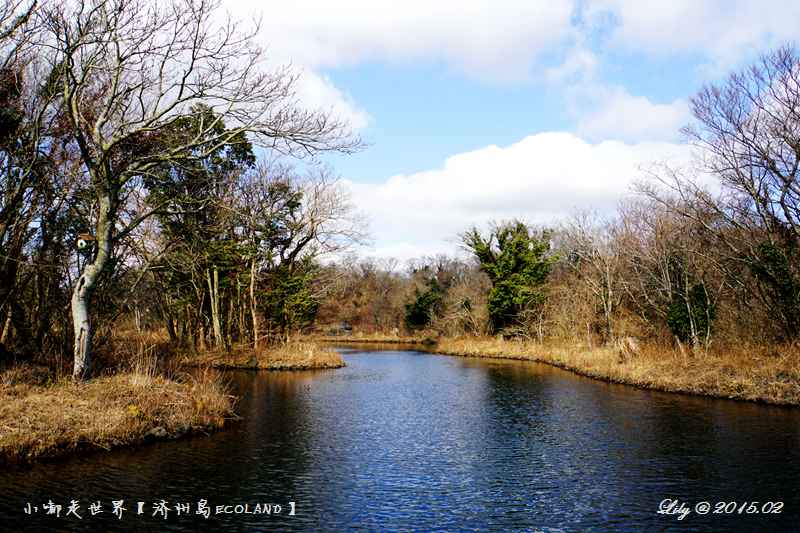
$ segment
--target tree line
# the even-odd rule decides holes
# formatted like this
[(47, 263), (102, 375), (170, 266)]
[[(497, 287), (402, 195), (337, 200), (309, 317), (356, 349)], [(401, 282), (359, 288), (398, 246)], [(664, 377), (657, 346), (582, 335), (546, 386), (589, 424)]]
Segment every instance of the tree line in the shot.
[[(800, 54), (795, 46), (788, 45), (763, 55), (750, 66), (731, 74), (720, 83), (707, 85), (688, 99), (694, 121), (682, 130), (693, 151), (692, 163), (677, 164), (669, 160), (649, 163), (613, 213), (602, 217), (592, 210), (575, 210), (567, 217), (545, 228), (516, 220), (497, 221), (483, 232), (473, 226), (458, 237), (471, 259), (440, 257), (409, 263), (404, 276), (376, 271), (374, 261), (338, 266), (351, 278), (349, 299), (339, 295), (325, 305), (340, 309), (339, 316), (357, 316), (367, 327), (432, 327), (444, 333), (505, 334), (542, 342), (549, 340), (588, 344), (614, 343), (627, 338), (673, 346), (685, 354), (756, 346), (791, 345), (800, 334), (800, 186), (798, 180), (800, 149)], [(392, 313), (385, 304), (378, 309), (381, 319), (363, 312), (370, 304), (360, 303), (359, 290), (387, 298), (396, 293)], [(407, 286), (404, 290), (391, 289), (393, 283)]]
[(597, 344), (631, 338), (671, 345), (685, 352), (795, 342), (800, 328), (799, 237), (800, 55), (794, 46), (782, 47), (688, 99), (694, 122), (683, 131), (696, 157), (685, 167), (666, 161), (649, 164), (613, 214), (602, 216), (585, 209), (547, 227), (520, 220), (496, 221), (487, 228), (468, 227), (458, 238), (463, 254), (418, 258), (402, 266), (395, 260), (343, 255), (333, 262), (322, 257), (370, 242), (368, 223), (333, 169), (315, 161), (324, 152), (355, 153), (365, 145), (328, 111), (303, 109), (296, 103), (296, 75), (287, 67), (269, 69), (253, 37), (258, 30), (218, 18), (215, 2), (114, 0), (73, 4), (4, 0), (0, 12), (0, 360), (38, 359), (84, 377), (90, 369), (92, 349), (103, 345), (117, 327), (164, 330), (173, 342), (198, 348), (260, 347), (303, 331), (326, 332), (342, 321), (367, 332), (502, 335), (545, 341)]

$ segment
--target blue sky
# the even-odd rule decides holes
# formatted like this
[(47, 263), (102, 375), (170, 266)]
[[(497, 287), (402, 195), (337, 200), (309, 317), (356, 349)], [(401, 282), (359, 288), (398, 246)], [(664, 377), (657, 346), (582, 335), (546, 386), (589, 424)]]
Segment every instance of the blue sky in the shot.
[(370, 254), (405, 259), (454, 249), (453, 236), (473, 224), (485, 228), (489, 220), (517, 217), (547, 224), (564, 216), (573, 208), (591, 208), (609, 214), (631, 180), (641, 174), (637, 166), (660, 158), (688, 159), (688, 148), (680, 144), (679, 128), (691, 120), (686, 102), (703, 84), (718, 82), (732, 70), (748, 65), (761, 54), (796, 39), (800, 24), (800, 3), (793, 0), (673, 0), (669, 2), (642, 0), (508, 0), (336, 1), (296, 0), (292, 2), (225, 2), (225, 7), (238, 17), (248, 12), (263, 12), (260, 36), (274, 64), (290, 62), (302, 71), (299, 99), (308, 106), (333, 107), (372, 146), (357, 155), (327, 157), (349, 184), (357, 204), (371, 217), (376, 240)]

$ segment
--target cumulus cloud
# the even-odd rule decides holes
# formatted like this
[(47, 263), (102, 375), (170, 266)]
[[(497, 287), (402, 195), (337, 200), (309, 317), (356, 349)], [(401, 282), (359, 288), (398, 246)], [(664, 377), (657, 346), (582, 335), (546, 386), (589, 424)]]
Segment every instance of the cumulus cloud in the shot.
[(762, 0), (758, 2), (747, 0), (672, 0), (668, 2), (643, 2), (639, 0), (588, 0), (582, 11), (587, 31), (597, 31), (602, 28), (609, 32), (611, 45), (628, 52), (662, 55), (677, 53), (700, 53), (708, 58), (707, 69), (723, 73), (734, 67), (745, 57), (795, 39), (800, 21), (800, 5), (794, 0)]
[[(572, 35), (571, 17), (572, 7), (571, 2), (551, 2), (544, 0), (508, 0), (500, 3), (489, 0), (475, 0), (467, 3), (462, 0), (409, 0), (391, 3), (360, 0), (343, 0), (334, 3), (314, 0), (272, 3), (263, 14), (260, 34), (271, 55), (285, 61), (289, 60), (316, 69), (358, 65), (364, 62), (387, 61), (396, 63), (443, 62), (452, 70), (481, 81), (506, 82), (527, 79), (538, 58)], [(253, 8), (229, 1), (225, 6), (240, 18)]]
[(690, 121), (690, 115), (686, 103), (681, 98), (669, 104), (657, 104), (642, 96), (632, 96), (623, 88), (617, 88), (598, 110), (580, 120), (576, 132), (581, 137), (593, 140), (612, 138), (630, 142), (649, 140), (675, 141), (679, 134), (679, 129)]
[[(263, 14), (259, 37), (276, 65), (291, 61), (303, 69), (299, 99), (306, 108), (332, 108), (361, 132), (372, 124), (370, 115), (320, 71), (373, 63), (400, 65), (443, 65), (449, 71), (480, 82), (499, 84), (538, 81), (556, 91), (577, 121), (575, 133), (541, 133), (504, 148), (493, 146), (449, 157), (441, 168), (406, 176), (396, 175), (382, 184), (353, 184), (359, 205), (372, 214), (379, 247), (375, 254), (409, 257), (449, 247), (445, 240), (473, 224), (484, 226), (489, 219), (517, 217), (547, 222), (576, 207), (594, 207), (608, 213), (631, 179), (638, 177), (637, 164), (667, 156), (688, 160), (686, 148), (674, 144), (679, 127), (690, 121), (684, 100), (656, 102), (620, 87), (604, 85), (605, 61), (614, 58), (685, 55), (697, 64), (705, 62), (703, 77), (724, 72), (756, 53), (793, 38), (800, 23), (800, 5), (794, 0), (679, 0), (657, 3), (634, 0), (510, 0), (499, 3), (486, 0), (410, 0), (392, 3), (345, 0), (336, 3), (307, 0), (272, 3)], [(240, 18), (249, 7), (226, 0), (225, 6)]]
[(335, 116), (347, 121), (355, 133), (367, 129), (373, 120), (367, 111), (358, 107), (352, 97), (348, 94), (344, 93), (335, 86), (328, 76), (320, 75), (312, 71), (303, 71), (299, 78), (298, 93), (298, 103), (305, 108), (314, 110), (319, 109), (329, 111)]
[(446, 241), (474, 224), (484, 228), (489, 220), (519, 217), (534, 222), (546, 223), (564, 215), (576, 207), (593, 207), (602, 213), (612, 212), (619, 196), (625, 193), (631, 180), (640, 176), (638, 165), (647, 161), (667, 157), (688, 161), (688, 148), (664, 142), (641, 142), (633, 145), (611, 140), (594, 145), (569, 133), (545, 133), (528, 137), (506, 149), (493, 146), (447, 158), (443, 168), (406, 176), (393, 176), (385, 184), (352, 184), (358, 205), (371, 215), (381, 255), (388, 251), (402, 252), (405, 256), (412, 251), (452, 248)]
[(726, 71), (754, 52), (772, 48), (796, 37), (796, 29), (800, 24), (800, 5), (794, 0), (674, 0), (667, 2), (643, 2), (639, 0), (594, 0), (553, 2), (546, 0), (508, 0), (500, 3), (489, 0), (437, 0), (410, 0), (392, 3), (363, 0), (342, 0), (336, 3), (311, 0), (272, 3), (260, 14), (246, 3), (226, 0), (224, 6), (239, 19), (251, 14), (261, 17), (260, 37), (272, 57), (281, 62), (291, 61), (312, 69), (354, 66), (367, 62), (414, 63), (444, 63), (451, 70), (482, 82), (505, 83), (531, 79), (532, 73), (541, 73), (547, 78), (562, 71), (595, 68), (595, 59), (585, 54), (587, 46), (660, 56), (676, 53), (700, 54), (708, 59), (708, 66)]

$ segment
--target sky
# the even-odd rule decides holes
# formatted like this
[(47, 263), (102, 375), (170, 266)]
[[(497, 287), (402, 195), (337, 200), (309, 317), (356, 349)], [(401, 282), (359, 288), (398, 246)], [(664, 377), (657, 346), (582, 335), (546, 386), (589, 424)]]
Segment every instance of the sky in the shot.
[(762, 54), (796, 40), (800, 21), (800, 3), (795, 0), (456, 0), (362, 0), (266, 2), (252, 0), (224, 1), (223, 5), (236, 19), (255, 14), (262, 18), (258, 35), (274, 65), (290, 63), (301, 72), (299, 101), (312, 108), (331, 109), (371, 146), (358, 154), (325, 156), (348, 184), (360, 209), (371, 218), (375, 243), (363, 254), (406, 259), (456, 250), (458, 233), (474, 226), (485, 231), (490, 221), (518, 218), (546, 225), (564, 217), (573, 209), (593, 209), (602, 215), (610, 215), (633, 179), (642, 175), (641, 166), (658, 160), (688, 161), (690, 149), (681, 142), (680, 128), (691, 122), (687, 99), (706, 84), (721, 83), (730, 72), (748, 66)]

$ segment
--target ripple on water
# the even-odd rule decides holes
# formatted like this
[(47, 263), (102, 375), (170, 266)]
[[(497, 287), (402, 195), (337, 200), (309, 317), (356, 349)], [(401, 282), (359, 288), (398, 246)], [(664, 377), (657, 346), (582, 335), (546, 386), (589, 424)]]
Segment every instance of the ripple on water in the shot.
[[(243, 399), (239, 409), (247, 420), (213, 436), (165, 443), (0, 473), (0, 531), (42, 530), (61, 531), (222, 530), (245, 531), (710, 531), (788, 531), (797, 524), (800, 424), (798, 410), (661, 394), (592, 381), (529, 362), (449, 358), (407, 351), (373, 352), (354, 350), (343, 353), (348, 366), (340, 370), (287, 373), (233, 372), (229, 375)], [(757, 501), (784, 500), (787, 504), (782, 515), (725, 517), (689, 515), (683, 522), (656, 513), (660, 500), (675, 497), (692, 504), (704, 500)], [(188, 515), (152, 516), (153, 505), (163, 499), (172, 504), (205, 500), (211, 505), (296, 504), (297, 515)], [(106, 514), (80, 521), (22, 514), (24, 504), (54, 500), (67, 506), (73, 498), (87, 508), (90, 502), (102, 500)], [(121, 521), (110, 515), (110, 500), (124, 500), (130, 508)], [(139, 500), (147, 506), (144, 515), (134, 514)]]

